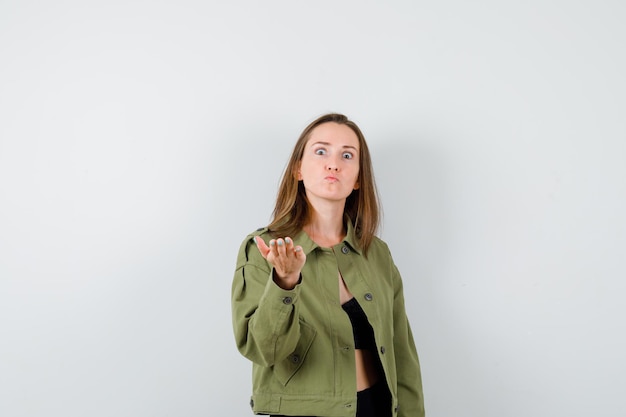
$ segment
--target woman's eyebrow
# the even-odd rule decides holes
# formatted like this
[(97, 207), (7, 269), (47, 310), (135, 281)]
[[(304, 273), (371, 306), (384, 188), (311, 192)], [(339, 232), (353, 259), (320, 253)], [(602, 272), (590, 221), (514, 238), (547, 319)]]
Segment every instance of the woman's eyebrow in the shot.
[[(329, 146), (332, 145), (328, 142), (318, 141), (310, 144), (312, 145), (310, 146), (321, 145), (325, 146)], [(342, 148), (350, 148), (356, 150), (357, 150), (357, 148), (351, 145), (342, 145)]]

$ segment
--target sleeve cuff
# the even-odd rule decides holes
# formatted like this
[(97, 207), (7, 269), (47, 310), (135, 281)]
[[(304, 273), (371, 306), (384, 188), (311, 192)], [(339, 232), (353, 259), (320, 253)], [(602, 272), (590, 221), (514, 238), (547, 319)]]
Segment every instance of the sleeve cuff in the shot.
[(275, 283), (273, 277), (274, 272), (273, 268), (270, 272), (264, 292), (263, 297), (266, 301), (273, 305), (277, 305), (289, 306), (292, 304), (296, 303), (299, 297), (301, 279), (292, 290), (284, 290)]

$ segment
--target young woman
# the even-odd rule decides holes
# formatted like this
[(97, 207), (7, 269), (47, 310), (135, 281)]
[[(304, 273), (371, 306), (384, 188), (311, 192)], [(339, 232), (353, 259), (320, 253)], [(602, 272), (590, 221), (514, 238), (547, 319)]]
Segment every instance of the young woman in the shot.
[(358, 126), (342, 114), (327, 114), (314, 121), (304, 129), (296, 144), (281, 182), (271, 223), (246, 237), (239, 251), (232, 289), (232, 317), (237, 347), (244, 356), (253, 362), (253, 391), (251, 406), (255, 414), (293, 416), (424, 417), (424, 408), (419, 360), (405, 310), (402, 280), (386, 244), (375, 235), (379, 224), (379, 206), (369, 151), (365, 139)]

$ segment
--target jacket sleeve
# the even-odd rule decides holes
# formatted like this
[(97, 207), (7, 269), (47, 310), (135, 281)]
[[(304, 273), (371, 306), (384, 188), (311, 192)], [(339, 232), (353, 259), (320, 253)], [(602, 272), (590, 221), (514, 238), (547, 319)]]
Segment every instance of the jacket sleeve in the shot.
[(398, 406), (398, 417), (424, 417), (425, 413), (420, 364), (410, 325), (406, 314), (402, 280), (396, 265), (392, 264), (393, 271), (394, 293), (393, 319), (394, 327), (394, 349), (396, 356), (396, 363)]
[(272, 266), (261, 256), (252, 239), (255, 234), (251, 234), (244, 240), (238, 253), (236, 269), (232, 285), (231, 297), (232, 321), (236, 343), (241, 354), (252, 361), (263, 366), (271, 366), (284, 359), (295, 350), (300, 336), (300, 330), (298, 316), (298, 301), (300, 290), (300, 284), (292, 290), (282, 290), (272, 279), (273, 271)]

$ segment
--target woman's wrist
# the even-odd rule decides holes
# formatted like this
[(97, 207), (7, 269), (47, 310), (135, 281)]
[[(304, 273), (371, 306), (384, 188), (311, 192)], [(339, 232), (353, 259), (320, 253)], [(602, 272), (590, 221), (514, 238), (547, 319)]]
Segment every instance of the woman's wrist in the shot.
[(281, 288), (285, 290), (290, 290), (294, 289), (296, 285), (298, 285), (301, 281), (301, 276), (300, 272), (292, 274), (287, 275), (283, 277), (280, 277), (275, 268), (273, 271), (273, 279), (276, 284)]

